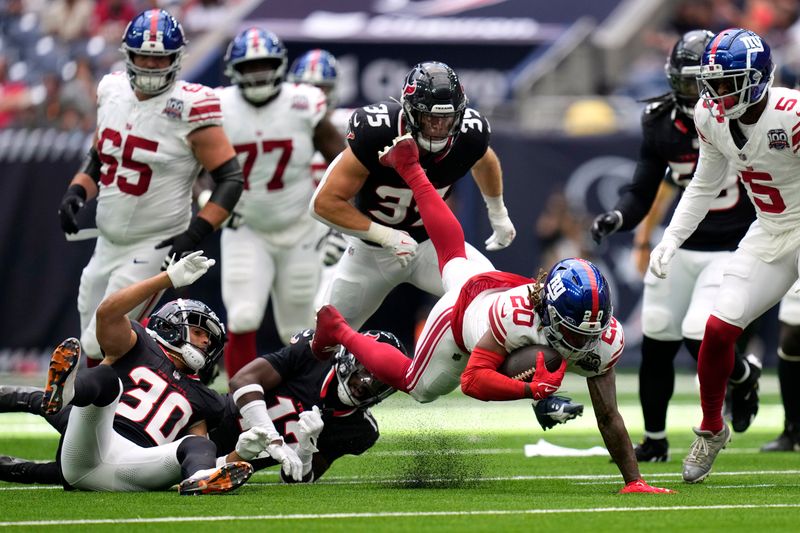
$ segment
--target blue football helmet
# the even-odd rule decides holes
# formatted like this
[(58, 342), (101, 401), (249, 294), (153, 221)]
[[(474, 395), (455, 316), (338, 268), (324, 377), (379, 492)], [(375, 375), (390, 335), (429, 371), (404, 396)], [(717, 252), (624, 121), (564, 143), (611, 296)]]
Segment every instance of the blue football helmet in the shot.
[(335, 90), (338, 77), (337, 62), (335, 57), (328, 51), (321, 49), (313, 49), (308, 51), (294, 61), (289, 69), (288, 82), (311, 84), (321, 89), (326, 95), (329, 107), (335, 107)]
[(572, 258), (562, 260), (555, 264), (547, 275), (544, 286), (544, 294), (540, 311), (544, 332), (549, 344), (567, 360), (595, 350), (603, 333), (609, 326), (613, 312), (610, 289), (606, 280), (595, 265), (585, 259)]
[[(185, 299), (178, 299), (166, 303), (151, 315), (147, 327), (150, 334), (157, 342), (181, 358), (186, 365), (193, 371), (202, 373), (208, 371), (214, 366), (221, 355), (226, 339), (226, 335), (224, 326), (215, 313), (205, 304), (197, 300)], [(191, 343), (191, 327), (201, 328), (208, 335), (209, 343), (205, 349)]]
[(241, 89), (245, 98), (254, 103), (263, 103), (279, 93), (287, 71), (288, 55), (286, 47), (280, 39), (273, 33), (257, 27), (253, 27), (240, 32), (229, 45), (224, 59), (226, 66), (225, 74)]
[[(337, 394), (339, 399), (343, 404), (354, 407), (365, 408), (376, 404), (395, 392), (395, 389), (375, 378), (354, 355), (341, 346), (339, 350), (334, 357), (336, 374), (338, 383), (337, 388)], [(379, 342), (390, 344), (402, 352), (405, 356), (410, 358), (406, 349), (400, 340), (392, 333), (379, 330), (369, 330), (361, 334), (374, 338)]]
[[(132, 87), (144, 94), (152, 96), (165, 92), (173, 85), (180, 68), (186, 42), (182, 28), (176, 19), (165, 10), (153, 9), (141, 12), (130, 21), (125, 31), (120, 49), (125, 56), (127, 74)], [(168, 56), (172, 60), (166, 68), (147, 68), (136, 66), (133, 61), (134, 55), (149, 56)]]
[(731, 28), (718, 33), (707, 46), (701, 60), (701, 68), (698, 78), (700, 82), (700, 94), (712, 116), (719, 118), (737, 119), (746, 112), (747, 108), (761, 101), (767, 93), (774, 79), (774, 65), (771, 58), (770, 47), (754, 32), (738, 28)]

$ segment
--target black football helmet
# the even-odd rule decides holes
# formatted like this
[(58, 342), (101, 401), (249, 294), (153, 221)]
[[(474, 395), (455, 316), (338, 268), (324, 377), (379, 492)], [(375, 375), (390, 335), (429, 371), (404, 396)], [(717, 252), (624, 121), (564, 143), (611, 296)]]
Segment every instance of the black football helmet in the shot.
[(406, 77), (401, 102), (407, 127), (418, 143), (420, 147), (430, 152), (439, 152), (450, 146), (458, 134), (468, 101), (458, 77), (453, 69), (441, 62), (424, 62), (413, 67)]
[[(334, 357), (336, 374), (338, 379), (337, 391), (339, 400), (346, 405), (354, 407), (365, 408), (376, 404), (394, 393), (395, 389), (375, 378), (352, 353), (341, 347)], [(410, 358), (406, 349), (399, 339), (393, 333), (377, 330), (368, 330), (361, 334), (375, 338), (379, 342), (390, 344), (402, 352), (405, 356)]]
[[(154, 339), (172, 352), (176, 353), (193, 372), (205, 372), (215, 365), (221, 354), (226, 339), (225, 328), (215, 313), (206, 305), (200, 301), (188, 299), (178, 299), (166, 303), (150, 316), (147, 328)], [(190, 327), (198, 327), (207, 332), (209, 337), (209, 344), (206, 350), (194, 345), (190, 341)]]
[(665, 65), (665, 71), (674, 97), (679, 110), (692, 118), (695, 105), (699, 98), (699, 86), (696, 78), (700, 71), (701, 59), (707, 45), (715, 36), (712, 32), (705, 30), (693, 30), (684, 34), (674, 46)]

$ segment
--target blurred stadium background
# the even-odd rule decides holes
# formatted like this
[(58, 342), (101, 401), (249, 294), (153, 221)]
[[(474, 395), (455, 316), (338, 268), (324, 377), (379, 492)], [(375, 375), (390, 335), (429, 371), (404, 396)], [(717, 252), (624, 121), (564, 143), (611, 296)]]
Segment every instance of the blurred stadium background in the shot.
[[(498, 268), (532, 275), (559, 257), (578, 255), (596, 260), (613, 284), (616, 313), (625, 326), (629, 349), (619, 366), (638, 368), (640, 277), (630, 258), (631, 235), (616, 235), (600, 249), (591, 244), (587, 230), (593, 215), (614, 205), (619, 187), (631, 178), (639, 148), (641, 99), (667, 92), (663, 67), (666, 54), (682, 32), (698, 28), (748, 27), (766, 38), (780, 67), (778, 84), (794, 86), (800, 71), (800, 0), (594, 0), (590, 2), (554, 2), (550, 0), (163, 0), (0, 0), (0, 324), (0, 373), (40, 373), (51, 348), (64, 337), (78, 335), (78, 316), (75, 303), (80, 273), (92, 253), (93, 241), (66, 243), (55, 214), (61, 197), (92, 138), (95, 85), (105, 73), (122, 68), (119, 41), (128, 20), (143, 8), (164, 7), (182, 22), (190, 40), (182, 78), (215, 86), (224, 84), (222, 58), (229, 39), (244, 26), (259, 25), (277, 33), (289, 47), (290, 61), (310, 48), (323, 47), (340, 60), (339, 105), (352, 108), (399, 95), (403, 75), (416, 62), (432, 59), (448, 62), (460, 75), (472, 105), (488, 117), (492, 125), (492, 143), (504, 166), (506, 203), (519, 234), (511, 248), (489, 255)], [(398, 288), (367, 326), (391, 329), (411, 344), (416, 325), (432, 301), (412, 288)], [(480, 247), (490, 231), (478, 189), (466, 178), (457, 188), (454, 205), (470, 242)], [(777, 324), (774, 311), (764, 320), (751, 348), (770, 366), (776, 363)], [(191, 293), (222, 312), (218, 269), (190, 288)], [(258, 338), (262, 352), (280, 345), (268, 315)], [(217, 236), (204, 248), (218, 258)], [(689, 356), (680, 357), (680, 363), (690, 366)]]

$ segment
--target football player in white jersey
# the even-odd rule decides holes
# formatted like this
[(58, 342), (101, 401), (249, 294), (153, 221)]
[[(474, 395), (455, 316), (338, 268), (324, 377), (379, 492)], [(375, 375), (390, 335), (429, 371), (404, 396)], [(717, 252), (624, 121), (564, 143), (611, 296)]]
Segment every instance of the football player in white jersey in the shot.
[[(462, 228), (426, 175), (420, 163), (417, 142), (407, 133), (379, 153), (380, 163), (395, 169), (412, 190), (423, 221), (436, 251), (445, 293), (431, 311), (415, 348), (414, 358), (410, 361), (398, 350), (377, 343), (374, 339), (353, 330), (333, 306), (324, 306), (318, 313), (312, 349), (319, 358), (329, 357), (339, 343), (349, 350), (381, 381), (409, 394), (419, 402), (428, 402), (452, 391), (460, 384), (464, 393), (483, 400), (509, 400), (529, 398), (545, 403), (559, 387), (566, 370), (586, 376), (599, 427), (612, 458), (618, 466), (626, 484), (621, 492), (672, 492), (650, 486), (641, 478), (631, 442), (616, 404), (614, 365), (622, 353), (624, 343), (622, 327), (613, 317), (610, 292), (606, 280), (595, 266), (581, 258), (558, 261), (542, 284), (517, 274), (497, 271), (467, 257)], [(517, 381), (497, 371), (508, 353), (518, 348), (536, 344), (549, 344), (563, 356), (560, 368), (550, 373), (540, 352), (532, 382)], [(570, 404), (562, 398), (551, 405), (563, 412)]]
[(800, 147), (800, 91), (772, 87), (774, 69), (769, 46), (753, 31), (733, 28), (721, 32), (705, 47), (698, 76), (701, 98), (693, 112), (700, 142), (699, 159), (696, 172), (679, 203), (662, 239), (651, 254), (650, 269), (657, 277), (667, 277), (669, 263), (678, 248), (695, 229), (708, 211), (724, 182), (727, 168), (737, 172), (756, 211), (756, 220), (742, 239), (724, 270), (723, 281), (711, 315), (708, 319), (699, 354), (698, 368), (703, 416), (700, 426), (693, 429), (697, 437), (683, 463), (683, 479), (690, 483), (702, 482), (707, 476), (718, 453), (729, 443), (731, 431), (722, 418), (722, 406), (734, 359), (734, 344), (746, 326), (780, 300), (798, 279), (798, 261), (800, 257), (800, 191), (798, 151)]
[(222, 297), (226, 308), (229, 340), (225, 350), (225, 364), (228, 375), (232, 375), (257, 356), (256, 333), (262, 321), (270, 296), (277, 330), (284, 345), (297, 331), (314, 326), (314, 300), (320, 280), (324, 239), (328, 228), (311, 217), (306, 209), (316, 186), (310, 172), (312, 155), (318, 150), (329, 162), (344, 149), (344, 140), (326, 116), (327, 107), (324, 92), (311, 85), (284, 82), (287, 66), (287, 49), (276, 35), (259, 28), (249, 28), (238, 34), (229, 45), (225, 58), (227, 74), (235, 84), (218, 90), (225, 120), (224, 129), (239, 155), (244, 169), (245, 189), (235, 211), (240, 215), (239, 225), (225, 227), (222, 232)]
[[(293, 83), (307, 83), (319, 88), (326, 94), (328, 109), (328, 116), (331, 122), (342, 135), (346, 135), (349, 119), (353, 112), (353, 108), (341, 108), (335, 107), (338, 101), (337, 95), (338, 69), (336, 58), (329, 51), (317, 48), (307, 51), (295, 60), (289, 69), (287, 80)], [(335, 265), (339, 260), (347, 247), (347, 242), (339, 231), (331, 228), (325, 241), (322, 274), (314, 305), (316, 310), (323, 305), (327, 294), (327, 290), (334, 275)], [(313, 156), (311, 164), (312, 177), (317, 184), (321, 181), (329, 163), (321, 153), (317, 152)]]
[[(67, 233), (77, 233), (75, 215), (87, 199), (97, 196), (98, 203), (96, 219), (99, 235), (93, 256), (82, 274), (78, 298), (83, 350), (90, 358), (99, 359), (101, 355), (95, 332), (95, 310), (105, 296), (157, 273), (166, 259), (173, 260), (192, 250), (229, 216), (242, 191), (243, 177), (236, 155), (221, 126), (222, 116), (219, 99), (210, 88), (177, 80), (185, 44), (181, 25), (166, 11), (154, 9), (140, 13), (129, 24), (124, 35), (121, 49), (125, 56), (127, 71), (106, 75), (98, 84), (98, 117), (94, 144), (63, 198), (59, 211), (62, 229)], [(191, 188), (202, 166), (208, 170), (216, 183), (210, 202), (192, 219)], [(156, 294), (133, 309), (129, 316), (136, 321), (148, 315), (161, 296)]]

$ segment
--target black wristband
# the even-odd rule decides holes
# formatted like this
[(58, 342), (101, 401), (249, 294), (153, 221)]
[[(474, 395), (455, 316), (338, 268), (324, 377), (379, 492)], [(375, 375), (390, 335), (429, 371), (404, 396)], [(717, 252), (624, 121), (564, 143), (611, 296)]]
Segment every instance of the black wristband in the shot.
[(68, 188), (64, 196), (65, 198), (68, 196), (78, 196), (85, 203), (87, 196), (87, 191), (82, 185), (78, 184), (71, 184)]
[(242, 193), (244, 181), (243, 174), (237, 158), (234, 157), (213, 170), (210, 173), (216, 185), (209, 200), (225, 209), (232, 213)]
[(203, 218), (199, 217), (195, 217), (191, 222), (185, 233), (197, 244), (214, 231), (213, 225)]

